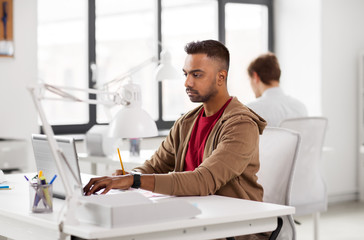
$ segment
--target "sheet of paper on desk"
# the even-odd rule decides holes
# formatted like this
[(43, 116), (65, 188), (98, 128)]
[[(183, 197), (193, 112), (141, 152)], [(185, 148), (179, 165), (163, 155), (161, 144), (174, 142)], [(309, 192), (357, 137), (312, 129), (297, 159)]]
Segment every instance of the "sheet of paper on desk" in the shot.
[[(106, 194), (118, 194), (122, 192), (131, 192), (129, 191), (141, 193), (143, 196), (149, 198), (147, 199), (156, 200), (166, 198), (170, 198), (173, 196), (162, 194), (156, 193), (149, 191), (141, 189), (135, 189), (131, 188), (127, 190), (113, 189), (112, 189)], [(103, 190), (103, 189), (98, 192), (97, 193), (97, 194), (101, 194)]]
[(129, 191), (127, 192), (122, 192), (119, 194), (84, 196), (80, 198), (81, 204), (77, 209), (76, 214), (76, 218), (81, 222), (89, 223), (110, 228), (125, 226), (131, 226), (137, 224), (177, 220), (195, 217), (202, 212), (199, 209), (187, 201), (176, 198), (170, 198), (170, 200), (159, 202), (155, 202), (149, 199), (142, 194), (134, 191)]
[(136, 192), (124, 191), (118, 191), (120, 192), (113, 191), (113, 193), (104, 195), (105, 194), (95, 195), (85, 196), (81, 197), (81, 203), (87, 207), (88, 205), (92, 206), (96, 204), (101, 204), (110, 207), (129, 206), (131, 205), (148, 204), (153, 202), (147, 198), (146, 198), (141, 194)]
[(171, 196), (169, 195), (162, 194), (156, 193), (149, 191), (141, 189), (131, 189), (127, 191), (135, 191), (141, 193), (143, 196), (148, 198), (152, 200), (160, 199), (165, 198), (171, 198)]

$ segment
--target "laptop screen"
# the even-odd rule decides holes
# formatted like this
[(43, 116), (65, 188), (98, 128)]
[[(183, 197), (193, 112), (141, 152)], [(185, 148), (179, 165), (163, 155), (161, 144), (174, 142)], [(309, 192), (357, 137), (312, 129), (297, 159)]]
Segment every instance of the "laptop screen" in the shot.
[[(55, 197), (64, 199), (66, 195), (63, 185), (62, 181), (58, 172), (56, 163), (53, 157), (46, 135), (32, 134), (32, 142), (33, 148), (36, 164), (37, 171), (42, 170), (43, 174), (48, 182), (52, 179), (55, 174), (59, 177), (53, 182), (53, 196)], [(75, 145), (74, 139), (69, 137), (55, 137), (59, 147), (62, 151), (70, 166), (72, 170), (76, 175), (80, 183), (81, 179), (80, 173), (77, 153)], [(61, 163), (71, 187), (71, 188), (76, 189), (78, 184), (76, 180), (73, 176), (67, 165), (61, 157)], [(83, 194), (81, 189), (80, 195)]]

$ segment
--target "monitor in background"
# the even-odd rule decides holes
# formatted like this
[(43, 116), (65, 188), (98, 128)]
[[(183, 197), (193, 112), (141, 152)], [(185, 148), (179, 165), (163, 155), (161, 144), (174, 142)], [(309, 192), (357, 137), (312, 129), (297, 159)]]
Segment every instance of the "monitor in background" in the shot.
[[(66, 195), (63, 185), (62, 181), (58, 172), (56, 163), (53, 157), (52, 152), (47, 139), (47, 135), (36, 134), (32, 134), (32, 140), (33, 150), (35, 158), (37, 171), (42, 170), (43, 174), (48, 182), (52, 179), (55, 174), (57, 174), (57, 178), (53, 184), (53, 196), (55, 197), (64, 199)], [(75, 145), (74, 139), (69, 137), (59, 137), (55, 137), (55, 138), (60, 148), (63, 152), (70, 166), (78, 179), (79, 182), (81, 182), (80, 168), (79, 169), (78, 157)], [(61, 157), (61, 163), (71, 187), (71, 188), (76, 189), (78, 184), (76, 180), (73, 176), (67, 165)], [(81, 188), (80, 195), (83, 194), (82, 190)]]

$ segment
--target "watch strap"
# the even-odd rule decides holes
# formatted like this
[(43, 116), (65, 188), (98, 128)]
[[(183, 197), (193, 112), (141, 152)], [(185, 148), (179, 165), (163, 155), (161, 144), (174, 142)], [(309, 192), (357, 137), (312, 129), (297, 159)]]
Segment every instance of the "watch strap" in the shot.
[(131, 173), (133, 176), (133, 183), (131, 187), (134, 188), (138, 189), (139, 187), (140, 189), (141, 183), (141, 173), (137, 172), (131, 172)]

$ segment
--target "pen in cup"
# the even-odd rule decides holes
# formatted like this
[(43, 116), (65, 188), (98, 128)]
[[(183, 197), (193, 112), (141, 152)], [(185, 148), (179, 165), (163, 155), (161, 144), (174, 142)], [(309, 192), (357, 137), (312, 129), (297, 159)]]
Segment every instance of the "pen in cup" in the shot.
[[(42, 187), (44, 196), (47, 203), (49, 207), (52, 207), (52, 202), (51, 198), (49, 194), (48, 187), (44, 186)], [(40, 179), (41, 181), (41, 185), (47, 185), (46, 180), (44, 176), (43, 175)]]
[[(33, 208), (38, 206), (38, 204), (41, 198), (40, 197), (38, 191), (37, 183), (34, 183), (30, 182), (26, 175), (24, 175), (24, 178), (29, 182), (30, 186), (34, 189), (35, 193), (34, 203), (33, 204)], [(34, 176), (33, 179), (35, 178)]]
[(121, 157), (119, 148), (117, 148), (120, 161), (120, 162), (122, 169), (122, 174), (125, 175), (125, 172)]
[(28, 183), (29, 181), (30, 187), (31, 185), (34, 189), (34, 187), (31, 181), (30, 182), (28, 178), (25, 174), (24, 177), (27, 181)]
[(51, 185), (54, 181), (56, 179), (57, 175), (54, 175), (54, 176), (49, 183)]

